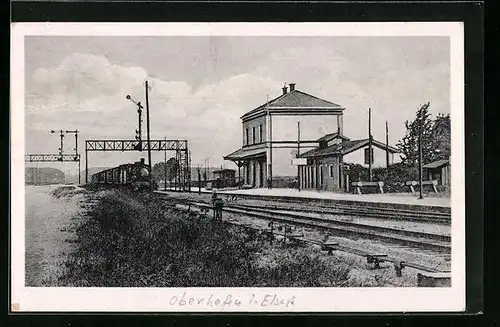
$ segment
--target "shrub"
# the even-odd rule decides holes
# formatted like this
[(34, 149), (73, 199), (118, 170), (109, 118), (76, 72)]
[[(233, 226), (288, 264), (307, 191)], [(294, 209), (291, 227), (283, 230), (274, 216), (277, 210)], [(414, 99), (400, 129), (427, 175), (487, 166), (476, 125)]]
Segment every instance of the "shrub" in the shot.
[[(61, 280), (59, 284), (78, 286), (109, 286), (214, 287), (291, 286), (329, 286), (342, 285), (347, 282), (349, 268), (344, 264), (334, 264), (319, 255), (311, 255), (303, 250), (278, 246), (278, 251), (271, 251), (277, 247), (270, 244), (255, 231), (241, 230), (237, 227), (189, 216), (168, 207), (163, 203), (146, 197), (138, 200), (120, 192), (110, 192), (102, 198), (93, 215), (77, 229), (78, 247), (67, 264), (67, 272)], [(270, 258), (266, 263), (262, 263), (262, 257)]]
[[(408, 188), (405, 184), (406, 181), (414, 180), (418, 180), (418, 169), (415, 167), (409, 167), (401, 163), (397, 163), (385, 168), (373, 168), (372, 173), (372, 181), (384, 181), (384, 191), (389, 193), (396, 192), (408, 192)], [(348, 164), (350, 168), (349, 172), (350, 180), (353, 181), (368, 181), (368, 168), (362, 166), (357, 164)], [(362, 192), (377, 192), (377, 189), (367, 189)]]

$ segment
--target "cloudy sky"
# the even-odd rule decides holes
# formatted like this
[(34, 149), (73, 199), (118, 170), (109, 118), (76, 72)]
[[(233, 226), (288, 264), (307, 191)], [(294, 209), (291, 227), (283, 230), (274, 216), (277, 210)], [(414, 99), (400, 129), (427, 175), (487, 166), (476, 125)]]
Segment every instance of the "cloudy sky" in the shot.
[[(136, 107), (124, 98), (128, 93), (140, 101), (144, 100), (144, 80), (149, 79), (151, 87), (150, 95), (151, 139), (189, 139), (193, 165), (203, 164), (205, 157), (210, 157), (210, 164), (231, 166), (230, 162), (223, 162), (222, 156), (241, 147), (241, 115), (265, 102), (267, 94), (271, 99), (281, 94), (281, 87), (286, 83), (295, 83), (298, 89), (344, 106), (344, 133), (351, 138), (366, 138), (368, 107), (373, 109), (372, 131), (375, 139), (385, 140), (385, 119), (389, 122), (391, 145), (395, 144), (404, 134), (404, 121), (412, 118), (419, 105), (431, 101), (431, 114), (450, 113), (449, 86), (449, 39), (445, 37), (266, 37), (154, 36), (150, 37), (98, 36), (87, 37), (75, 36), (28, 36), (25, 41), (25, 67), (26, 153), (56, 153), (59, 145), (59, 136), (47, 132), (52, 129), (77, 129), (81, 131), (80, 149), (84, 149), (84, 139), (133, 139), (137, 123)], [(113, 166), (140, 157), (138, 153), (91, 153), (90, 166)], [(71, 152), (74, 145), (74, 138), (68, 135), (65, 140), (65, 152)], [(163, 160), (163, 153), (153, 153), (153, 161)]]

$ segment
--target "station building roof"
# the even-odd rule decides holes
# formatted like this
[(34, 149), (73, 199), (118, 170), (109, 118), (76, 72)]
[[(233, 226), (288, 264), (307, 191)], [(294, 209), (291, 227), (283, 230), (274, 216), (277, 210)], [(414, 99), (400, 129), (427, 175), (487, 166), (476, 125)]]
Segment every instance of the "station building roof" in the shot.
[(265, 114), (268, 110), (273, 113), (299, 113), (304, 114), (316, 112), (317, 113), (323, 112), (327, 113), (338, 112), (342, 112), (345, 108), (340, 105), (314, 96), (294, 88), (289, 91), (275, 98), (244, 114), (241, 118), (243, 120), (251, 119), (262, 114)]

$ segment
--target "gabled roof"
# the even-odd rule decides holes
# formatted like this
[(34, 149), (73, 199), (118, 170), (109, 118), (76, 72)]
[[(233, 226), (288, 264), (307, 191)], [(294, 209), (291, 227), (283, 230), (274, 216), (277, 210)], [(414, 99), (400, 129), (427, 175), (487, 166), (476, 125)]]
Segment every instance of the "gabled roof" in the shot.
[[(320, 149), (319, 147), (308, 151), (304, 153), (299, 156), (301, 158), (307, 158), (324, 156), (333, 155), (338, 155), (345, 154), (344, 152), (349, 149), (357, 147), (364, 140), (355, 140), (353, 141), (345, 141), (341, 143), (336, 144)], [(348, 153), (352, 151), (346, 152)]]
[(438, 168), (447, 165), (449, 162), (449, 160), (445, 159), (441, 159), (443, 160), (438, 160), (427, 164), (422, 166), (424, 167), (422, 168)]
[(336, 138), (340, 138), (344, 140), (350, 140), (349, 138), (341, 134), (337, 133), (329, 133), (331, 134), (326, 134), (326, 135), (322, 137), (317, 140), (319, 142), (324, 141), (328, 142)]
[[(369, 141), (368, 139), (364, 139), (360, 140), (351, 140), (345, 141), (341, 143), (335, 144), (322, 149), (319, 148), (313, 149), (302, 154), (298, 157), (305, 158), (318, 157), (322, 156), (335, 155), (345, 155), (368, 145)], [(372, 140), (372, 145), (381, 149), (384, 150), (386, 149), (386, 145), (376, 140)], [(388, 148), (389, 152), (396, 153), (399, 151), (395, 148), (390, 145)]]
[(303, 110), (306, 109), (327, 109), (344, 110), (344, 107), (338, 104), (322, 99), (301, 91), (295, 89), (290, 91), (285, 94), (283, 94), (276, 98), (244, 114), (241, 118), (243, 119), (253, 114), (260, 112), (265, 112), (267, 108), (272, 109), (290, 109), (288, 110), (299, 109)]

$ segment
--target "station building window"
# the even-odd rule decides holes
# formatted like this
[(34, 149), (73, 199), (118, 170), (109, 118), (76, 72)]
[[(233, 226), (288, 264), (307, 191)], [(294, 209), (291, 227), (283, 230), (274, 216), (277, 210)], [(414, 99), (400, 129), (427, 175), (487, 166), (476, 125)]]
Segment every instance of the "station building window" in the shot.
[(246, 128), (245, 143), (245, 145), (249, 145), (249, 130), (250, 129)]
[(263, 124), (259, 125), (259, 142), (263, 142), (263, 132), (262, 125)]
[(255, 144), (256, 142), (256, 134), (255, 127), (256, 126), (252, 127), (252, 141), (253, 143), (251, 144)]
[(332, 178), (333, 178), (334, 172), (333, 174), (334, 170), (334, 166), (333, 165), (329, 165), (329, 177)]

